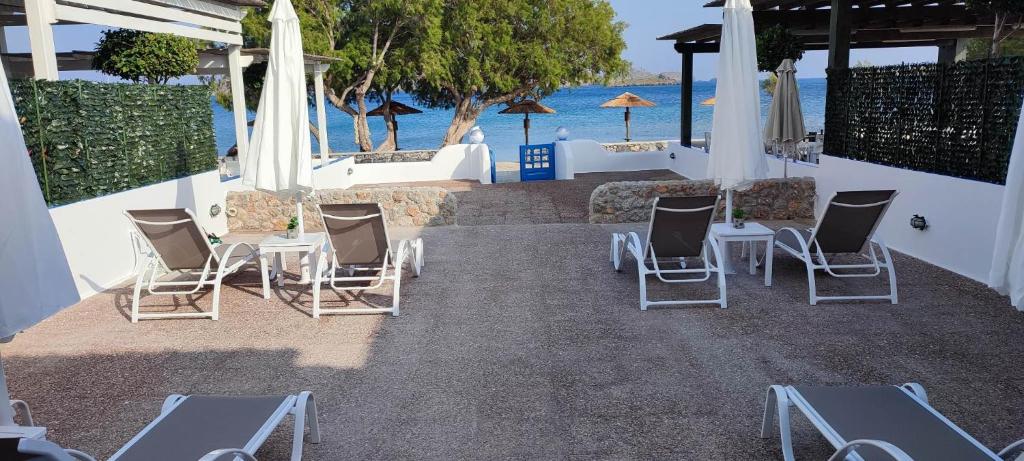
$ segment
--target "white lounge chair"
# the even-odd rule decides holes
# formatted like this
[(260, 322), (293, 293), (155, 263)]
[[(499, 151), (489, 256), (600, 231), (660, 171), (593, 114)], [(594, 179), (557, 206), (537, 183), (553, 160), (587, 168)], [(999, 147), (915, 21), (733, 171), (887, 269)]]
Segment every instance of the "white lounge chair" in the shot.
[[(245, 265), (251, 263), (258, 266), (258, 250), (251, 245), (243, 243), (215, 246), (210, 243), (206, 233), (199, 226), (193, 213), (187, 209), (154, 209), (150, 210), (129, 210), (124, 213), (132, 223), (141, 239), (148, 247), (146, 258), (137, 276), (132, 299), (131, 321), (135, 323), (140, 319), (181, 318), (198, 318), (207, 317), (218, 320), (221, 284), (224, 277), (236, 273)], [(206, 286), (213, 286), (212, 309), (206, 312), (141, 313), (139, 305), (143, 284), (151, 295), (183, 295), (194, 294)]]
[[(321, 442), (315, 400), (310, 392), (305, 391), (295, 395), (263, 396), (192, 396), (172, 395), (166, 398), (159, 416), (149, 424), (111, 457), (109, 461), (255, 461), (255, 453), (269, 436), (282, 422), (286, 416), (292, 415), (294, 420), (290, 461), (301, 461), (306, 426), (312, 443)], [(92, 457), (80, 451), (64, 449), (51, 442), (21, 439), (18, 444), (17, 453), (35, 456), (31, 459), (53, 461), (96, 461)]]
[(884, 460), (891, 459), (900, 461), (951, 460), (963, 461), (986, 460), (1012, 460), (1024, 450), (1024, 440), (1017, 441), (997, 453), (992, 452), (928, 404), (928, 397), (923, 387), (914, 382), (899, 386), (769, 386), (761, 432), (761, 438), (770, 438), (777, 412), (784, 461), (794, 461), (794, 457), (790, 427), (789, 407), (796, 407), (837, 450), (830, 460)]
[[(368, 204), (323, 204), (319, 206), (324, 228), (328, 235), (325, 251), (322, 251), (317, 263), (313, 288), (313, 318), (319, 318), (321, 314), (348, 314), (389, 313), (393, 316), (399, 316), (400, 290), (402, 267), (407, 257), (411, 257), (410, 263), (413, 276), (418, 277), (424, 263), (422, 239), (400, 241), (395, 251), (392, 247), (383, 210), (378, 203)], [(355, 291), (372, 290), (381, 286), (388, 280), (393, 281), (392, 307), (346, 308), (320, 308), (322, 284), (326, 284), (334, 290)]]
[[(710, 227), (719, 201), (719, 196), (698, 196), (694, 197), (662, 197), (654, 199), (646, 239), (642, 241), (636, 232), (612, 234), (610, 258), (615, 270), (620, 271), (626, 250), (636, 259), (639, 278), (640, 308), (644, 310), (651, 306), (703, 304), (717, 304), (722, 308), (727, 308), (725, 274), (721, 267), (723, 258), (717, 241), (709, 236)], [(718, 298), (701, 300), (669, 300), (649, 301), (647, 293), (647, 277), (652, 275), (666, 283), (696, 283), (708, 281), (714, 273), (716, 277), (719, 293)], [(683, 258), (700, 257), (703, 261), (702, 267), (694, 268), (685, 267)], [(689, 274), (702, 274), (702, 277), (684, 277)], [(709, 253), (714, 254), (714, 264), (709, 257)], [(668, 264), (679, 268), (668, 269)]]
[[(847, 191), (835, 193), (830, 199), (823, 215), (813, 229), (799, 230), (788, 226), (776, 232), (775, 245), (803, 262), (806, 266), (809, 288), (809, 303), (814, 306), (819, 301), (844, 300), (888, 300), (893, 304), (898, 304), (896, 276), (890, 252), (882, 239), (875, 234), (878, 226), (897, 193), (893, 190)], [(818, 296), (815, 280), (815, 271), (822, 271), (837, 278), (876, 277), (882, 270), (886, 271), (889, 279), (890, 293), (885, 295), (837, 296)], [(835, 264), (829, 262), (828, 256), (842, 254), (865, 258), (867, 262), (856, 264)], [(883, 256), (881, 261), (877, 256), (876, 245)]]

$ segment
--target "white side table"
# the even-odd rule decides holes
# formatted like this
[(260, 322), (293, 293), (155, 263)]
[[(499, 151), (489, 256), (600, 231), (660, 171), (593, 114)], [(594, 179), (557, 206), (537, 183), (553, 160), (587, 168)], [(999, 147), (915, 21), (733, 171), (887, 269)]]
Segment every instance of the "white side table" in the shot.
[[(288, 238), (277, 234), (266, 237), (259, 245), (260, 260), (264, 299), (270, 299), (270, 280), (272, 276), (276, 279), (278, 286), (284, 286), (283, 272), (285, 268), (284, 254), (291, 252), (300, 253), (301, 277), (300, 283), (305, 284), (310, 283), (310, 266), (315, 266), (318, 255), (313, 254), (321, 251), (325, 242), (326, 234), (317, 232), (302, 234), (296, 238)], [(309, 260), (307, 264), (302, 264), (303, 259)], [(272, 266), (269, 260), (273, 256)]]
[(747, 222), (744, 228), (736, 229), (729, 223), (718, 223), (712, 224), (710, 232), (711, 236), (716, 239), (725, 254), (723, 263), (728, 273), (734, 273), (730, 266), (731, 260), (728, 255), (727, 246), (729, 242), (741, 242), (745, 245), (750, 245), (750, 250), (747, 254), (749, 259), (749, 273), (752, 275), (756, 274), (757, 259), (756, 254), (756, 244), (760, 241), (765, 242), (766, 246), (764, 263), (765, 267), (765, 286), (771, 286), (772, 280), (772, 270), (774, 239), (775, 232), (761, 224), (754, 222)]

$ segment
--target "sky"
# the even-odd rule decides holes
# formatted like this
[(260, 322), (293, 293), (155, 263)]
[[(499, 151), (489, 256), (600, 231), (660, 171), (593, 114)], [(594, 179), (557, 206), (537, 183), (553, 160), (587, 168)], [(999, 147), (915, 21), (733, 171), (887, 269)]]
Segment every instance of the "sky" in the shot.
[[(627, 24), (624, 36), (628, 47), (623, 56), (637, 67), (653, 72), (680, 72), (680, 57), (674, 50), (671, 41), (656, 41), (657, 37), (706, 23), (721, 23), (721, 8), (703, 8), (704, 0), (609, 0), (619, 19)], [(935, 62), (938, 50), (934, 47), (908, 48), (857, 50), (851, 51), (851, 62), (865, 61), (873, 65), (926, 62)], [(93, 49), (103, 27), (88, 25), (54, 27), (57, 51), (88, 50)], [(797, 65), (800, 78), (813, 78), (824, 77), (827, 59), (827, 51), (808, 51)], [(694, 79), (707, 80), (715, 77), (717, 63), (716, 54), (700, 54), (695, 57)], [(9, 52), (28, 52), (27, 28), (23, 27), (6, 27)], [(86, 78), (92, 80), (115, 80), (94, 72), (84, 71), (80, 72), (61, 72), (61, 78)]]

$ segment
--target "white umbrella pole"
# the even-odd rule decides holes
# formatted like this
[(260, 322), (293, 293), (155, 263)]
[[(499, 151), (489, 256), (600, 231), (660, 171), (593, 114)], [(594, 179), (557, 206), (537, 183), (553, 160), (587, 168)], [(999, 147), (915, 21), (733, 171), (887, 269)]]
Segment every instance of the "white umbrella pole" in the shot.
[(13, 409), (10, 402), (10, 397), (6, 382), (2, 358), (0, 356), (0, 426), (15, 426)]
[(296, 209), (298, 224), (298, 233), (300, 237), (304, 235), (303, 199), (304, 199), (303, 195), (301, 192), (297, 194), (296, 201)]
[(726, 190), (726, 212), (725, 210), (726, 217), (726, 223), (733, 224), (733, 191), (731, 188)]

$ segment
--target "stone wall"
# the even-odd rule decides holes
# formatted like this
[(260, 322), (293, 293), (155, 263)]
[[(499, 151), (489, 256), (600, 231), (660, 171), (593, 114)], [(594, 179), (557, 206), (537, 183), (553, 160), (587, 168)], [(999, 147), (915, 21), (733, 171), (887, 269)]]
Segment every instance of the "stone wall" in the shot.
[(369, 152), (362, 152), (349, 154), (355, 158), (355, 163), (359, 164), (366, 163), (383, 163), (406, 162), (413, 162), (430, 161), (437, 154), (438, 150), (411, 150), (407, 151)]
[[(456, 197), (445, 189), (437, 187), (382, 187), (361, 189), (330, 189), (317, 191), (312, 199), (304, 202), (304, 222), (307, 230), (322, 230), (322, 222), (316, 207), (316, 203), (381, 203), (388, 225), (401, 227), (455, 225)], [(285, 230), (288, 220), (295, 214), (295, 198), (282, 200), (275, 195), (257, 191), (229, 192), (227, 196), (228, 224), (230, 232), (268, 232)]]
[(638, 152), (661, 151), (667, 150), (669, 141), (635, 141), (633, 142), (603, 143), (602, 146), (607, 150), (611, 152)]
[[(683, 196), (716, 194), (719, 190), (711, 180), (676, 180), (666, 181), (610, 182), (597, 187), (590, 197), (590, 223), (603, 223), (644, 222), (649, 221), (651, 206), (655, 196)], [(815, 182), (813, 178), (775, 178), (756, 182), (747, 190), (734, 192), (734, 207), (745, 210), (751, 219), (787, 220), (792, 219), (814, 219)], [(720, 205), (719, 218), (724, 217), (724, 200)]]

